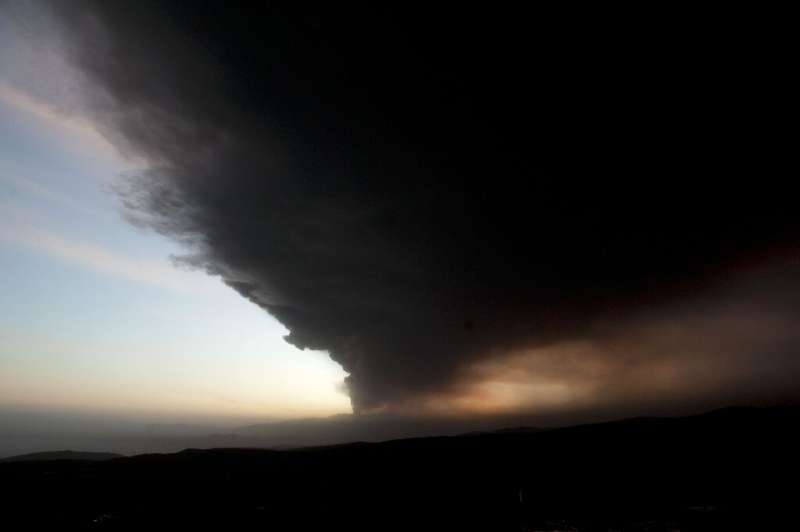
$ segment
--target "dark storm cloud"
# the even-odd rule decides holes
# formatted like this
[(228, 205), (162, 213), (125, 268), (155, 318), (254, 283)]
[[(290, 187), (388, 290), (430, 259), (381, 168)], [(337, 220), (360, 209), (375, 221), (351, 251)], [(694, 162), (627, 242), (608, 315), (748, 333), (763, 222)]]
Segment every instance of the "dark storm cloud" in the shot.
[[(721, 294), (730, 278), (770, 260), (783, 260), (795, 252), (797, 224), (793, 197), (780, 183), (786, 172), (780, 155), (788, 143), (772, 131), (784, 80), (778, 56), (760, 55), (734, 35), (708, 29), (716, 21), (696, 13), (693, 24), (655, 26), (649, 17), (628, 30), (590, 13), (572, 14), (416, 10), (407, 6), (383, 10), (243, 8), (207, 2), (54, 2), (68, 52), (84, 75), (98, 125), (126, 152), (145, 159), (148, 169), (129, 179), (125, 196), (139, 220), (186, 243), (192, 251), (185, 260), (214, 274), (288, 326), (288, 341), (301, 348), (324, 349), (349, 372), (348, 387), (357, 412), (410, 403), (463, 387), (474, 368), (512, 354), (584, 343), (577, 365), (589, 368), (598, 360), (614, 360), (620, 350), (595, 347), (606, 343), (595, 324), (612, 322), (615, 338), (652, 327), (632, 324), (708, 294)], [(625, 349), (642, 364), (663, 358), (659, 347), (630, 341)], [(717, 367), (758, 365), (752, 357), (728, 358), (722, 352), (703, 356)], [(795, 318), (796, 306), (781, 305), (780, 323)], [(556, 355), (546, 370), (572, 367)], [(621, 377), (612, 371), (601, 387), (611, 389)]]

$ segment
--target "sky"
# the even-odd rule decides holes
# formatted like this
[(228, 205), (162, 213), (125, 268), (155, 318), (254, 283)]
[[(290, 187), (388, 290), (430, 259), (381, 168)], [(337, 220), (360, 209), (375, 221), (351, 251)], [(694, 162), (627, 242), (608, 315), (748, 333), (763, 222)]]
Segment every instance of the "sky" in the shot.
[(781, 34), (749, 44), (710, 12), (674, 24), (650, 20), (643, 25), (598, 24), (597, 13), (504, 12), (327, 7), (311, 10), (288, 6), (227, 7), (217, 2), (7, 2), (3, 22), (0, 82), (3, 297), (1, 403), (10, 409), (91, 411), (216, 419), (299, 418), (344, 413), (453, 420), (527, 414), (564, 422), (582, 411), (602, 417), (695, 411), (734, 404), (797, 403), (800, 231), (782, 122), (789, 85)]
[[(0, 338), (0, 410), (105, 414), (113, 418), (158, 421), (241, 423), (268, 419), (329, 415), (349, 411), (349, 400), (340, 390), (345, 373), (323, 353), (299, 350), (282, 340), (287, 330), (262, 310), (248, 303), (214, 277), (173, 265), (170, 257), (182, 252), (177, 244), (127, 223), (112, 188), (121, 175), (135, 168), (137, 162), (123, 156), (81, 115), (66, 110), (56, 89), (73, 75), (61, 62), (54, 44), (29, 39), (11, 19), (4, 19), (2, 30), (2, 65), (0, 77), (0, 205), (3, 221), (0, 231)], [(43, 91), (55, 96), (45, 100)]]

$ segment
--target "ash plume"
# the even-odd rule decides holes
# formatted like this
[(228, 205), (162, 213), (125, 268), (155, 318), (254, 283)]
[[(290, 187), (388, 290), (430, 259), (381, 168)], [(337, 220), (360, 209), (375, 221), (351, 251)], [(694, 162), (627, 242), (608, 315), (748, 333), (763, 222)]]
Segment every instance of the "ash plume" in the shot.
[[(718, 34), (725, 47), (707, 41), (709, 17), (699, 12), (680, 34), (647, 18), (635, 28), (615, 24), (597, 14), (419, 9), (404, 5), (385, 9), (242, 7), (213, 2), (87, 2), (51, 3), (69, 56), (83, 76), (95, 123), (122, 151), (145, 160), (145, 169), (126, 181), (124, 196), (134, 219), (187, 245), (186, 262), (221, 277), (229, 286), (277, 318), (291, 331), (286, 340), (300, 348), (325, 350), (348, 372), (347, 387), (356, 413), (396, 409), (461, 408), (476, 382), (517, 376), (587, 391), (589, 401), (637, 401), (643, 390), (658, 390), (660, 400), (712, 399), (730, 396), (783, 397), (797, 368), (793, 351), (798, 302), (784, 296), (796, 290), (798, 216), (784, 179), (786, 141), (771, 127), (785, 82), (779, 56), (752, 55), (733, 35)], [(717, 320), (694, 320), (692, 307), (729, 317), (731, 304), (758, 326), (730, 331)], [(658, 371), (625, 372), (625, 367), (662, 367), (665, 360), (686, 369), (685, 385), (664, 391)], [(784, 371), (748, 372), (767, 358)], [(734, 348), (718, 339), (730, 333), (743, 340)], [(512, 408), (535, 408), (542, 400), (534, 397)], [(697, 367), (719, 379), (712, 387)], [(671, 337), (669, 323), (677, 321), (681, 332)], [(774, 333), (773, 342), (747, 342)]]

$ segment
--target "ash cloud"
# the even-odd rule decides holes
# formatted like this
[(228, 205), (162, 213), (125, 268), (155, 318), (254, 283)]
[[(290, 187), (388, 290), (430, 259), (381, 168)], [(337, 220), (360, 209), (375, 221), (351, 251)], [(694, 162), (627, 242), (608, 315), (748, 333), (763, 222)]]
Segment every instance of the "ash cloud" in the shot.
[[(754, 270), (772, 280), (768, 265), (796, 258), (798, 221), (793, 198), (784, 184), (786, 142), (772, 125), (786, 84), (779, 54), (753, 55), (750, 45), (711, 26), (713, 19), (697, 12), (680, 34), (647, 18), (635, 29), (611, 23), (614, 15), (417, 10), (408, 6), (366, 11), (340, 7), (314, 9), (224, 7), (214, 2), (89, 2), (51, 3), (70, 57), (84, 76), (95, 122), (122, 150), (146, 161), (146, 170), (128, 178), (124, 195), (134, 219), (184, 243), (190, 251), (183, 260), (216, 276), (287, 325), (289, 342), (301, 348), (326, 350), (349, 374), (347, 385), (356, 413), (423, 405), (483, 379), (481, 369), (523, 353), (551, 353), (545, 368), (527, 364), (529, 379), (553, 373), (556, 382), (573, 369), (623, 365), (629, 357), (645, 367), (663, 362), (666, 342), (671, 358), (701, 338), (725, 338), (726, 329), (710, 325), (674, 344), (664, 341), (663, 319), (688, 316), (681, 308), (711, 299), (710, 307), (722, 310)], [(781, 325), (778, 354), (755, 347), (745, 356), (725, 347), (694, 351), (732, 385), (734, 399), (758, 366), (774, 363), (794, 373), (793, 338)], [(780, 294), (800, 287), (792, 277), (743, 300), (749, 309), (778, 308), (778, 323), (796, 322), (796, 305), (773, 304)], [(593, 401), (613, 396), (626, 379), (619, 371), (599, 372), (592, 375)], [(722, 396), (699, 383), (658, 396), (670, 399)], [(607, 328), (614, 338), (644, 337), (618, 348), (609, 347)], [(564, 346), (589, 346), (566, 355)]]

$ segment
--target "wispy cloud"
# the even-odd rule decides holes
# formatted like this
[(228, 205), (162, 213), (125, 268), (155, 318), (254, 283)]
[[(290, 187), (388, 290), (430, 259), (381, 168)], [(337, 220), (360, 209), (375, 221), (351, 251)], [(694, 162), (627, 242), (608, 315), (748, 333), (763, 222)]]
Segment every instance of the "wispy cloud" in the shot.
[(0, 102), (17, 110), (32, 116), (45, 124), (47, 128), (58, 131), (72, 149), (81, 153), (110, 159), (120, 163), (124, 161), (119, 153), (88, 119), (76, 113), (67, 113), (62, 111), (54, 104), (42, 100), (7, 83), (0, 80)]
[(78, 213), (88, 215), (94, 218), (101, 218), (105, 217), (101, 211), (77, 200), (71, 196), (58, 192), (47, 186), (33, 179), (27, 178), (14, 173), (10, 173), (0, 170), (0, 183), (17, 193), (40, 200), (43, 200), (51, 204), (67, 208)]
[(24, 248), (49, 257), (102, 274), (134, 282), (141, 283), (183, 292), (194, 292), (208, 288), (211, 280), (198, 272), (189, 272), (175, 267), (164, 260), (134, 258), (113, 251), (99, 244), (69, 237), (53, 231), (28, 224), (14, 222), (0, 226), (0, 243)]

